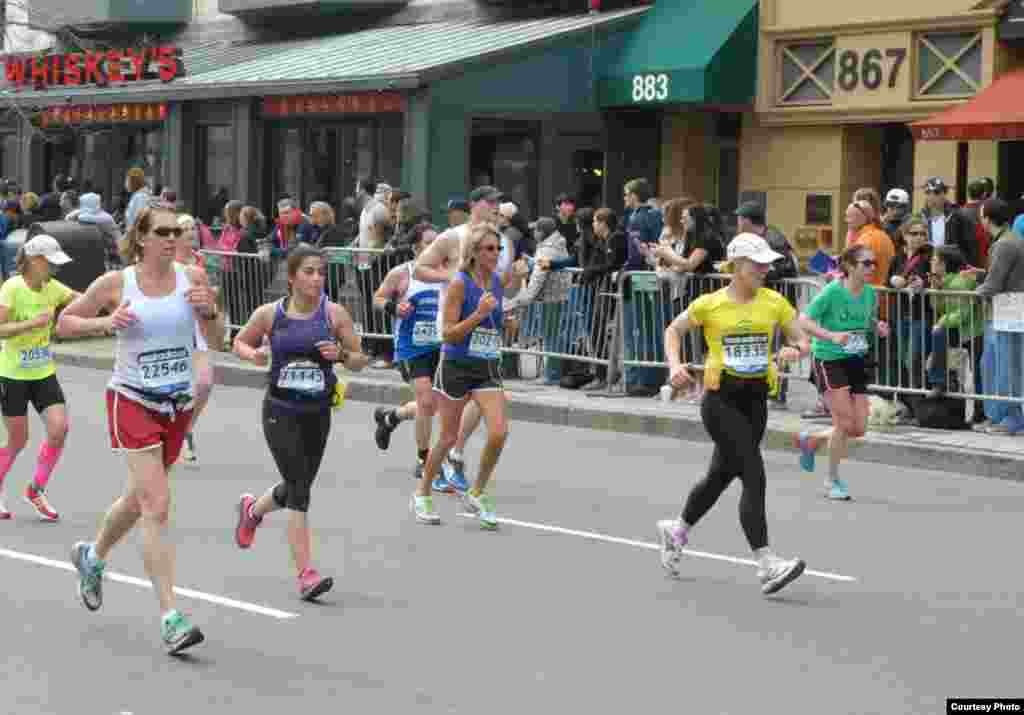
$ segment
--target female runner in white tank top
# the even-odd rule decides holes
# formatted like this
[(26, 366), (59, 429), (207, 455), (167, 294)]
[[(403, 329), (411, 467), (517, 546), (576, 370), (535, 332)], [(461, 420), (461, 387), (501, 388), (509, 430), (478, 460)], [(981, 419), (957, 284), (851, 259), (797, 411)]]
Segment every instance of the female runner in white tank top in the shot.
[[(108, 554), (136, 524), (141, 522), (144, 564), (159, 599), (162, 616), (161, 636), (168, 653), (175, 654), (202, 641), (204, 635), (174, 606), (174, 550), (166, 534), (170, 499), (168, 472), (178, 456), (192, 417), (193, 353), (196, 327), (209, 345), (223, 345), (223, 322), (203, 271), (175, 264), (176, 243), (182, 233), (172, 205), (154, 200), (138, 212), (123, 249), (129, 268), (104, 274), (61, 314), (57, 335), (70, 338), (110, 329), (117, 333), (115, 366), (106, 397), (112, 447), (126, 456), (130, 476), (125, 491), (107, 513), (95, 542), (75, 544), (70, 557), (79, 574), (79, 593), (85, 607), (94, 612), (102, 606), (102, 580)], [(107, 317), (95, 317), (103, 310), (110, 311)]]

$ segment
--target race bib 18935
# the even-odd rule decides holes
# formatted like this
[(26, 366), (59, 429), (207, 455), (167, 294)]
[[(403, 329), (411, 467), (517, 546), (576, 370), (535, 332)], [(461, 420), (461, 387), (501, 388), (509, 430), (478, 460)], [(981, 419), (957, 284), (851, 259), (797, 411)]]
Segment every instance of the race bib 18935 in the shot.
[(278, 389), (285, 389), (300, 393), (310, 397), (319, 397), (325, 394), (326, 382), (323, 369), (316, 363), (309, 361), (294, 361), (286, 365), (281, 369), (277, 383)]
[(501, 336), (498, 330), (478, 327), (473, 332), (471, 336), (468, 351), (470, 357), (487, 360), (495, 360), (499, 358), (501, 346)]
[(19, 351), (19, 364), (22, 369), (30, 370), (34, 370), (48, 367), (52, 362), (52, 355), (49, 346), (42, 346), (33, 348), (26, 350)]
[(146, 352), (139, 355), (139, 368), (143, 390), (154, 393), (168, 395), (190, 390), (192, 375), (192, 367), (189, 348), (185, 347), (179, 347)]
[(724, 362), (726, 369), (739, 376), (760, 376), (768, 372), (769, 364), (769, 336), (765, 334), (752, 334), (750, 335), (740, 335), (724, 336), (722, 340), (724, 357)]

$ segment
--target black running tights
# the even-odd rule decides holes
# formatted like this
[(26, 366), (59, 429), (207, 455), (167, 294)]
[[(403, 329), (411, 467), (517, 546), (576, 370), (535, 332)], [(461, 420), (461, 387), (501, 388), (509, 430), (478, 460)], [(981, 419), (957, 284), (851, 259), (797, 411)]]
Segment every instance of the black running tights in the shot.
[(706, 392), (702, 404), (701, 412), (704, 425), (715, 444), (714, 454), (706, 477), (693, 488), (686, 501), (682, 516), (685, 523), (693, 526), (707, 513), (735, 477), (742, 481), (742, 493), (739, 506), (741, 525), (752, 550), (763, 548), (768, 544), (765, 505), (766, 477), (764, 464), (760, 449), (767, 422), (767, 386), (755, 385), (731, 386), (726, 377), (720, 390)]
[(266, 441), (283, 479), (273, 490), (274, 501), (279, 507), (300, 512), (307, 512), (309, 508), (311, 488), (316, 478), (325, 451), (331, 424), (331, 411), (311, 413), (290, 413), (275, 409), (266, 401), (263, 410), (263, 424)]

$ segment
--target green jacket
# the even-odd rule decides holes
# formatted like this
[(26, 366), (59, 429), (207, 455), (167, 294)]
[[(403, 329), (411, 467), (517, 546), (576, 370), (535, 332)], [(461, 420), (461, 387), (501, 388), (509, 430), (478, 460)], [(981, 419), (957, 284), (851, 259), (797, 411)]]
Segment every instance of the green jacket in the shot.
[[(985, 324), (980, 296), (951, 296), (945, 297), (932, 295), (932, 304), (938, 319), (935, 326), (951, 330), (959, 330), (962, 342), (984, 334)], [(942, 291), (974, 291), (977, 284), (976, 276), (956, 273), (947, 273), (943, 279)]]

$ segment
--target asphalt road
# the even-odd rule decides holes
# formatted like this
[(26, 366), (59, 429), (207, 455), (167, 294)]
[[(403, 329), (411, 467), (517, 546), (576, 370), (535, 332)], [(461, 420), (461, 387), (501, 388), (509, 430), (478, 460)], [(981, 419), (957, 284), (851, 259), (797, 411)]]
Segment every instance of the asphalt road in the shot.
[[(418, 525), (407, 512), (414, 452), (411, 425), (402, 425), (385, 455), (372, 442), (370, 406), (352, 403), (339, 412), (311, 509), (320, 568), (337, 582), (320, 606), (298, 602), (280, 514), (267, 520), (251, 553), (233, 547), (233, 507), (241, 491), (262, 492), (276, 477), (257, 422), (260, 393), (245, 388), (218, 388), (197, 433), (200, 467), (176, 469), (174, 519), (179, 585), (202, 593), (179, 602), (208, 637), (188, 658), (168, 658), (160, 648), (156, 596), (134, 583), (107, 582), (103, 611), (90, 615), (76, 599), (74, 575), (62, 569), (73, 541), (89, 538), (122, 485), (125, 468), (108, 449), (102, 395), (106, 373), (62, 367), (72, 423), (69, 444), (49, 491), (63, 518), (59, 524), (39, 524), (16, 496), (30, 475), (41, 430), (34, 421), (31, 447), (8, 476), (5, 493), (17, 519), (0, 524), (0, 612), (4, 613), (1, 713), (74, 715), (302, 712), (465, 713), (942, 713), (946, 697), (1018, 695), (1021, 628), (1020, 514), (1024, 511), (1024, 486), (1000, 480), (849, 464), (846, 474), (856, 502), (835, 505), (820, 498), (820, 479), (801, 476), (793, 454), (769, 454), (769, 534), (780, 553), (801, 555), (814, 570), (772, 599), (761, 596), (752, 566), (711, 557), (749, 558), (737, 521), (738, 484), (694, 532), (691, 547), (706, 553), (685, 559), (682, 580), (666, 579), (653, 549), (655, 520), (676, 513), (685, 490), (703, 473), (710, 452), (708, 444), (516, 423), (496, 478), (498, 516), (517, 521), (489, 534), (459, 515), (456, 500), (441, 498), (442, 528)], [(145, 578), (135, 538), (115, 550), (107, 572)], [(468, 451), (475, 464), (479, 440)]]

